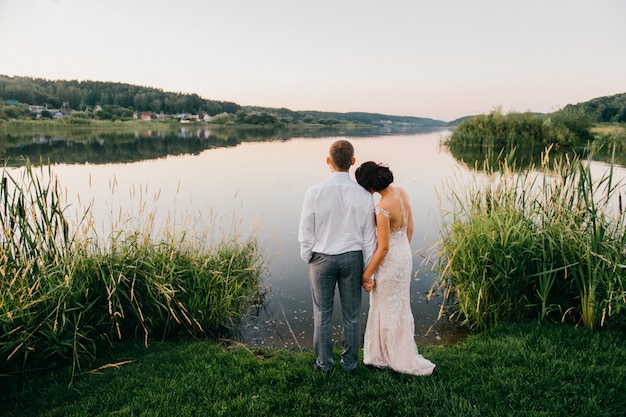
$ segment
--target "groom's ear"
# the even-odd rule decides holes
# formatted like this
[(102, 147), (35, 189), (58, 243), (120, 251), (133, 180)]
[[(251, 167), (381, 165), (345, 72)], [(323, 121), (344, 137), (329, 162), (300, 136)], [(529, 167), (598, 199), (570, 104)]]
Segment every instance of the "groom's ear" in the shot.
[(354, 165), (356, 161), (357, 160), (353, 157), (351, 161), (351, 165)]
[(331, 160), (330, 156), (327, 156), (326, 158), (326, 162), (329, 166), (331, 164)]

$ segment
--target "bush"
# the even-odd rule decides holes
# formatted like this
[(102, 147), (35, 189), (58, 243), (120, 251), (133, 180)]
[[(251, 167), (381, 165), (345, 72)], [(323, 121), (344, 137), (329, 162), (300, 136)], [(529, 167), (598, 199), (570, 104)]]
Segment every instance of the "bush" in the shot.
[(459, 147), (468, 146), (510, 151), (514, 150), (542, 152), (546, 147), (552, 146), (556, 148), (571, 147), (575, 145), (584, 144), (591, 138), (590, 125), (584, 118), (575, 116), (568, 113), (561, 113), (553, 115), (542, 116), (531, 113), (517, 113), (513, 112), (505, 115), (498, 111), (485, 115), (480, 115), (463, 121), (456, 127), (446, 144), (451, 147)]
[[(81, 223), (73, 225), (66, 219), (59, 186), (49, 170), (38, 175), (27, 164), (23, 178), (14, 178), (5, 173), (5, 184), (0, 192), (1, 200), (6, 202), (1, 218), (2, 246), (0, 258), (0, 357), (3, 361), (0, 369), (36, 366), (42, 362), (71, 361), (74, 370), (95, 357), (98, 349), (117, 340), (139, 338), (147, 345), (150, 340), (167, 338), (185, 334), (196, 336), (210, 336), (237, 324), (250, 307), (262, 296), (259, 280), (264, 267), (256, 239), (252, 236), (243, 241), (236, 238), (220, 241), (210, 248), (204, 247), (205, 239), (167, 231), (156, 239), (151, 223), (135, 230), (126, 221), (122, 230), (113, 230), (107, 239), (93, 235), (86, 212)], [(98, 242), (110, 242), (106, 247)]]

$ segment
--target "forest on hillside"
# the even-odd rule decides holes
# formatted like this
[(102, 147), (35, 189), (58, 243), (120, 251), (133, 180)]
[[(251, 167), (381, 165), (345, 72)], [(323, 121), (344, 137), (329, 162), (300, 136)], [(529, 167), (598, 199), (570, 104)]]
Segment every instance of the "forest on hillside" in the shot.
[[(382, 127), (390, 125), (424, 128), (439, 128), (457, 125), (472, 115), (450, 122), (411, 116), (398, 116), (360, 112), (337, 113), (311, 110), (297, 111), (281, 108), (270, 108), (254, 106), (243, 106), (233, 102), (211, 100), (203, 98), (198, 95), (178, 92), (168, 92), (155, 88), (115, 82), (64, 80), (50, 80), (39, 78), (0, 75), (0, 120), (4, 120), (31, 117), (28, 105), (44, 106), (51, 109), (62, 109), (66, 112), (93, 112), (96, 107), (103, 110), (96, 118), (116, 120), (132, 119), (134, 114), (144, 112), (169, 115), (206, 113), (211, 116), (221, 116), (214, 119), (215, 124), (236, 125), (246, 124), (260, 125), (317, 124), (328, 126), (344, 123), (349, 123)], [(592, 99), (586, 102), (568, 105), (556, 112), (583, 116), (593, 123), (626, 123), (626, 93)]]
[[(163, 91), (159, 89), (115, 82), (51, 80), (36, 78), (0, 75), (0, 120), (32, 118), (29, 105), (44, 106), (49, 109), (61, 109), (65, 114), (83, 112), (82, 116), (108, 120), (130, 120), (137, 113), (147, 112), (156, 115), (199, 114), (204, 112), (213, 117), (212, 123), (231, 126), (240, 125), (267, 125), (276, 126), (296, 124), (314, 124), (326, 126), (345, 124), (364, 125), (382, 127), (390, 125), (417, 128), (439, 128), (448, 126), (446, 122), (432, 119), (408, 116), (397, 116), (368, 113), (337, 113), (314, 111), (295, 111), (284, 108), (271, 108), (252, 106), (242, 106), (235, 103), (205, 99), (197, 95)], [(96, 107), (99, 114), (94, 115)]]
[(93, 81), (61, 80), (53, 80), (25, 77), (12, 77), (0, 75), (0, 99), (4, 102), (8, 101), (33, 105), (46, 106), (50, 108), (59, 109), (63, 107), (81, 111), (92, 110), (97, 106), (113, 106), (143, 112), (174, 114), (181, 113), (196, 113), (204, 111), (211, 115), (222, 113), (235, 113), (242, 108), (235, 103), (203, 99), (196, 94), (165, 92), (159, 89), (122, 83)]
[(576, 104), (571, 104), (564, 107), (563, 111), (587, 116), (593, 123), (626, 123), (626, 93), (616, 94), (616, 95), (600, 97), (584, 102)]

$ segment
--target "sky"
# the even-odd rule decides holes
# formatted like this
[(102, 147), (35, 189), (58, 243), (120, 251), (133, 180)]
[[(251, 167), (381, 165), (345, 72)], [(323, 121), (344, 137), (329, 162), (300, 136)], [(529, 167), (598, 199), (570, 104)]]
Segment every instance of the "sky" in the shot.
[(488, 113), (496, 109), (506, 112), (550, 112), (599, 97), (626, 92), (626, 1), (620, 0), (311, 0), (106, 0), (0, 0), (0, 75), (25, 76), (54, 80), (105, 81), (135, 84), (174, 92), (195, 93), (206, 99), (233, 102), (241, 105), (336, 112), (365, 112), (422, 117), (448, 121), (470, 115)]

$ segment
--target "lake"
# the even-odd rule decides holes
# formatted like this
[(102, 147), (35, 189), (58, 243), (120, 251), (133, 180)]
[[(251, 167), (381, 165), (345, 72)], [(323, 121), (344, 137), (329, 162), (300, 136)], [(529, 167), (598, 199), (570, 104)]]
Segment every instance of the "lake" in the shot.
[[(295, 348), (311, 348), (313, 330), (311, 301), (307, 264), (300, 259), (297, 232), (302, 200), (307, 187), (328, 177), (329, 171), (325, 161), (330, 144), (343, 135), (314, 137), (284, 137), (254, 141), (223, 141), (212, 139), (210, 131), (204, 129), (201, 134), (180, 134), (169, 138), (159, 134), (138, 134), (135, 141), (125, 142), (125, 153), (120, 151), (120, 145), (106, 148), (106, 140), (86, 145), (37, 137), (24, 151), (32, 159), (35, 154), (54, 155), (52, 170), (65, 190), (67, 201), (78, 211), (88, 203), (104, 234), (123, 212), (138, 216), (145, 212), (153, 213), (157, 225), (169, 218), (188, 227), (208, 221), (223, 225), (226, 230), (233, 230), (233, 219), (239, 234), (257, 233), (269, 260), (268, 268), (263, 280), (267, 287), (266, 303), (240, 326), (232, 337), (249, 345)], [(441, 209), (438, 194), (443, 185), (475, 174), (452, 156), (440, 142), (451, 133), (442, 131), (347, 137), (355, 146), (357, 165), (368, 160), (387, 163), (395, 175), (395, 184), (404, 188), (410, 196), (415, 224), (412, 246), (414, 254), (414, 275), (411, 286), (411, 297), (418, 345), (453, 342), (464, 335), (444, 320), (437, 321), (440, 299), (426, 300), (434, 278), (430, 263), (423, 264), (437, 240)], [(340, 341), (341, 327), (339, 301), (337, 296), (334, 321), (335, 341)], [(363, 292), (362, 331), (367, 317), (368, 294)], [(133, 151), (153, 156), (145, 160), (129, 153)], [(75, 149), (81, 147), (93, 157), (84, 157)], [(108, 153), (123, 155), (109, 160), (102, 155)], [(164, 140), (169, 150), (162, 151)], [(162, 152), (151, 152), (154, 147)]]

